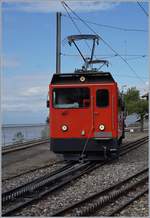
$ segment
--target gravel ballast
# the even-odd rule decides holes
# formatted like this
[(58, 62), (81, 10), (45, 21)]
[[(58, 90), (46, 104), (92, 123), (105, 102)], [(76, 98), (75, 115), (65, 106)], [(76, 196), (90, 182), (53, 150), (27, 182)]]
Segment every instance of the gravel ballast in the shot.
[[(115, 211), (117, 209), (125, 204), (135, 196), (141, 193), (142, 189), (143, 191), (145, 187), (146, 189), (148, 185), (147, 183), (142, 186), (142, 187), (140, 186), (120, 197), (119, 198), (108, 205), (107, 205), (100, 210), (97, 210), (96, 214), (93, 215), (96, 216), (107, 216), (109, 217), (111, 213)], [(130, 205), (128, 206), (123, 210), (119, 213), (118, 213), (113, 216), (123, 216), (120, 214), (126, 214), (127, 212), (128, 216), (134, 216), (134, 212), (133, 214), (128, 211), (128, 208), (131, 207)], [(131, 205), (133, 204), (135, 203), (131, 203)], [(135, 207), (136, 208), (137, 204)], [(148, 212), (147, 215), (148, 217)], [(147, 205), (148, 207), (148, 204)], [(135, 210), (136, 212), (136, 209)], [(146, 213), (145, 214), (146, 216)]]
[[(130, 176), (143, 169), (148, 167), (148, 145), (146, 144), (120, 158), (121, 159), (113, 163), (104, 165), (104, 166), (99, 168), (95, 170), (89, 174), (86, 174), (69, 185), (51, 195), (44, 198), (37, 203), (24, 209), (16, 214), (22, 216), (50, 216), (59, 209), (70, 205), (84, 198), (88, 197), (88, 196), (104, 189)], [(135, 216), (131, 209), (129, 216)], [(147, 211), (149, 210), (145, 209), (145, 215), (143, 216), (148, 216)], [(148, 208), (148, 204), (146, 202), (144, 208)], [(134, 141), (136, 138), (131, 137)], [(135, 215), (140, 217), (140, 214)]]
[(64, 166), (66, 164), (64, 163), (54, 163), (53, 165), (45, 167), (45, 168), (35, 170), (32, 172), (27, 173), (23, 175), (17, 177), (9, 180), (4, 180), (2, 183), (2, 188), (3, 192), (7, 191), (11, 189), (24, 184), (33, 180), (34, 179), (39, 178), (37, 177), (43, 176), (48, 173), (51, 173), (56, 170)]
[(132, 204), (127, 207), (118, 214), (115, 216), (132, 216), (129, 214), (133, 214), (131, 215), (137, 217), (142, 217), (147, 216), (147, 218), (149, 214), (148, 207), (148, 194), (146, 194), (140, 198), (132, 203)]

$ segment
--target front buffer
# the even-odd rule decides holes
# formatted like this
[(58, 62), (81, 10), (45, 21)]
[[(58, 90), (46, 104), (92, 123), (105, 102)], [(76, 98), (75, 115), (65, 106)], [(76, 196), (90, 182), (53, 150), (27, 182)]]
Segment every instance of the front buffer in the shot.
[(97, 139), (99, 140), (92, 138), (89, 139), (85, 138), (61, 138), (57, 139), (51, 138), (51, 150), (56, 153), (61, 154), (63, 154), (64, 158), (64, 160), (75, 160), (77, 161), (82, 159), (87, 160), (97, 160), (115, 159), (119, 157), (119, 146), (117, 142), (117, 139), (114, 138), (110, 139)]

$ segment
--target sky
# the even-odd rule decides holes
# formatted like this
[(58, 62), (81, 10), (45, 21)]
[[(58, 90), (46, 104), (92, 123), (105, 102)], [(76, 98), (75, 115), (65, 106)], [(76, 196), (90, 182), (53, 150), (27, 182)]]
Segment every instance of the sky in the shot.
[[(2, 70), (1, 78), (2, 84), (2, 108), (3, 114), (2, 123), (7, 124), (40, 123), (44, 123), (48, 114), (48, 110), (46, 107), (46, 102), (49, 84), (52, 76), (55, 72), (56, 28), (56, 12), (59, 11), (62, 13), (61, 21), (62, 25), (61, 30), (61, 73), (73, 73), (75, 68), (81, 68), (83, 62), (76, 49), (67, 43), (67, 35), (79, 34), (79, 29), (82, 34), (93, 34), (93, 32), (79, 20), (69, 11), (69, 15), (75, 18), (74, 21), (78, 28), (74, 26), (66, 11), (59, 0), (30, 0), (19, 0), (2, 0), (2, 53), (3, 59), (1, 68)], [(135, 86), (139, 89), (141, 95), (148, 91), (148, 85), (149, 81), (148, 74), (148, 17), (136, 2), (106, 1), (92, 0), (94, 1), (67, 0), (66, 3), (81, 19), (97, 24), (88, 23), (93, 30), (101, 37), (95, 52), (95, 57), (109, 60), (109, 67), (104, 66), (101, 70), (111, 72), (119, 87), (125, 91), (129, 88)], [(79, 44), (84, 54), (90, 54), (90, 48), (92, 42), (88, 41), (88, 47), (83, 40)], [(148, 12), (148, 2), (140, 2), (145, 11)], [(121, 56), (114, 56), (118, 54)]]

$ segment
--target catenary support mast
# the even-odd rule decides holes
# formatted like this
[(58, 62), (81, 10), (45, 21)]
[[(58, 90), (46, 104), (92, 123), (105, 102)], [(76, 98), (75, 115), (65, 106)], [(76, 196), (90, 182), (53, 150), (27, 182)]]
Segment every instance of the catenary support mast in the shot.
[(60, 74), (61, 72), (61, 14), (62, 13), (58, 12), (56, 14), (56, 74)]

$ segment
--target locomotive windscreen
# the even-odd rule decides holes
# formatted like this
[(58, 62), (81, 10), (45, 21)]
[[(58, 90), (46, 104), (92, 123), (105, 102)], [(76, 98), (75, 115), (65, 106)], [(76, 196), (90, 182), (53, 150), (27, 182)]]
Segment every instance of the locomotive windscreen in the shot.
[(53, 89), (53, 107), (56, 108), (85, 108), (90, 106), (90, 92), (89, 88), (57, 88)]

